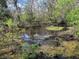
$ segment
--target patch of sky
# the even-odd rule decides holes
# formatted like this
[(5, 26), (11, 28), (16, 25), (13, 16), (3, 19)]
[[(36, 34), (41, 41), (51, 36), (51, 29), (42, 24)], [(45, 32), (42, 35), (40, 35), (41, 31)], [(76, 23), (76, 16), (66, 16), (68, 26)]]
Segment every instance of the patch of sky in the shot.
[[(23, 8), (24, 8), (26, 3), (27, 3), (27, 0), (18, 0), (17, 3), (18, 7)], [(12, 10), (16, 10), (16, 9), (13, 3), (12, 2), (14, 1), (8, 1), (8, 3), (7, 1), (8, 9)]]
[(24, 8), (28, 0), (18, 0), (18, 4), (17, 4), (20, 8)]
[(45, 8), (46, 6), (47, 0), (38, 0), (37, 2), (39, 7), (41, 8)]

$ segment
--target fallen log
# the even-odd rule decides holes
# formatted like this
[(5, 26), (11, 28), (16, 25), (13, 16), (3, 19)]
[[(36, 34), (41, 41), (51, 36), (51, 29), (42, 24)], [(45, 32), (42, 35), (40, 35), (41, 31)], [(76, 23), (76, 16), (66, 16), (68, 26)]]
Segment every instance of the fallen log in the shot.
[(75, 32), (75, 28), (71, 27), (66, 27), (69, 29), (65, 31), (59, 31), (57, 34), (57, 36), (62, 36), (68, 34), (72, 34), (72, 36)]
[(8, 47), (10, 48), (5, 48), (0, 50), (0, 56), (5, 55), (3, 54), (8, 54), (12, 52), (13, 54), (15, 52), (16, 48), (12, 47)]
[(21, 40), (17, 40), (19, 41), (15, 41), (14, 44), (13, 44), (7, 48), (4, 48), (0, 50), (0, 56), (11, 53), (13, 54), (16, 53), (17, 48), (20, 49), (21, 43), (22, 45)]

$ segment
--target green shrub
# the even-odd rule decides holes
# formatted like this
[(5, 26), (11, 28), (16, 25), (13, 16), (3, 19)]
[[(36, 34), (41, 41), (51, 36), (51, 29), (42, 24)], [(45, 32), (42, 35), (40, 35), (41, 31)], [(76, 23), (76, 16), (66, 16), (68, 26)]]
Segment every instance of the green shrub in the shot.
[(22, 59), (30, 59), (28, 58), (34, 59), (37, 53), (38, 45), (34, 44), (30, 45), (28, 43), (24, 43), (22, 47)]
[(66, 19), (68, 23), (70, 26), (74, 26), (76, 28), (75, 31), (77, 32), (75, 32), (78, 36), (79, 34), (79, 8), (77, 8), (79, 7), (75, 8), (68, 13), (66, 17)]
[(13, 21), (10, 17), (9, 19), (5, 19), (7, 20), (3, 23), (6, 25), (8, 25), (9, 28), (12, 28), (13, 24)]

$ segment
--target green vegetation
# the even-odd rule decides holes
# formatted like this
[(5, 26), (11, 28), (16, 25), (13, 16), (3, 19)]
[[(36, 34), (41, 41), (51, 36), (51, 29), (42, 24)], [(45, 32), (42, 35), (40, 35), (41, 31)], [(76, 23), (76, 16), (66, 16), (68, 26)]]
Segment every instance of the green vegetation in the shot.
[(76, 32), (76, 33), (79, 37), (79, 27), (78, 29), (79, 25), (79, 8), (77, 6), (75, 9), (71, 10), (68, 14), (66, 18), (67, 18), (67, 21), (70, 26), (74, 26), (76, 29), (75, 28)]
[(30, 45), (28, 43), (24, 43), (22, 47), (22, 51), (23, 49), (22, 53), (22, 57), (20, 58), (25, 59), (27, 59), (32, 58), (30, 59), (35, 59), (37, 53), (38, 45), (34, 44)]
[(13, 25), (13, 23), (12, 19), (7, 19), (9, 20), (6, 20), (4, 24), (7, 25), (9, 25), (7, 26), (11, 29)]
[(47, 27), (46, 29), (52, 31), (60, 31), (64, 29), (64, 27), (62, 27), (50, 26), (51, 27)]
[[(79, 36), (79, 5), (78, 0), (30, 0), (29, 2), (29, 0), (25, 3), (23, 2), (19, 3), (18, 0), (0, 0), (0, 59), (21, 59), (35, 59), (38, 55), (38, 58), (44, 58), (53, 57), (57, 55), (62, 55), (63, 58), (63, 55), (65, 59), (65, 57), (69, 57), (69, 58), (74, 56), (79, 58), (79, 38), (78, 40)], [(30, 37), (27, 41), (26, 35), (27, 36), (28, 34)], [(17, 4), (20, 4), (23, 3), (24, 5), (20, 6)], [(22, 35), (25, 35), (23, 38)], [(48, 58), (50, 59), (52, 58)], [(41, 56), (42, 54), (42, 57)]]
[[(55, 56), (57, 54), (61, 54), (61, 55), (69, 57), (69, 56), (73, 56), (76, 55), (77, 57), (79, 52), (77, 48), (79, 43), (79, 42), (75, 41), (72, 41), (68, 42), (64, 41), (60, 44), (62, 45), (58, 47), (53, 47), (52, 45), (52, 47), (49, 45), (45, 46), (47, 45), (45, 45), (41, 47), (41, 51), (42, 51), (50, 56), (52, 55)], [(63, 47), (62, 48), (62, 46), (63, 46)], [(45, 49), (44, 50), (44, 48), (45, 48)]]

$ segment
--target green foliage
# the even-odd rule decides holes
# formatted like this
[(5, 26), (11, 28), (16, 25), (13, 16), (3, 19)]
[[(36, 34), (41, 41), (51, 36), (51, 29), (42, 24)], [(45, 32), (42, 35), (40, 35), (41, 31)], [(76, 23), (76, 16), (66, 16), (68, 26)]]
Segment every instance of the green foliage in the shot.
[(75, 4), (75, 0), (57, 0), (56, 5), (55, 4), (54, 9), (52, 13), (52, 17), (51, 17), (54, 21), (54, 19), (58, 21), (60, 21), (58, 19), (62, 20), (60, 19), (63, 18), (64, 18), (65, 21), (65, 17), (67, 13), (71, 10), (72, 6), (75, 7), (73, 5)]
[(47, 45), (45, 45), (41, 46), (40, 50), (44, 52), (44, 53), (49, 55), (49, 56), (62, 55), (66, 57), (77, 56), (75, 55), (79, 56), (79, 45), (78, 47), (79, 42), (77, 41), (62, 41), (60, 46), (58, 47)]
[(23, 21), (27, 21), (28, 18), (29, 20), (29, 15), (26, 13), (22, 14), (20, 17), (22, 22)]
[(5, 12), (2, 6), (0, 4), (0, 18), (3, 17), (4, 17), (5, 13)]
[(78, 7), (72, 10), (67, 14), (66, 19), (69, 25), (73, 26), (77, 29), (75, 29), (77, 35), (79, 36), (79, 8)]
[(7, 20), (3, 23), (7, 25), (9, 25), (7, 26), (11, 29), (14, 24), (12, 19), (10, 17), (9, 19), (5, 19)]
[(2, 7), (7, 7), (6, 0), (0, 0), (0, 3)]
[(74, 8), (76, 9), (71, 10), (66, 17), (69, 24), (72, 25), (78, 25), (79, 23), (79, 8)]
[(57, 5), (60, 9), (60, 7), (63, 8), (63, 7), (68, 5), (69, 4), (73, 4), (71, 3), (75, 1), (73, 0), (57, 0), (58, 5), (57, 3)]
[(59, 31), (64, 29), (64, 27), (52, 26), (48, 27), (45, 29), (52, 31)]
[(28, 43), (24, 43), (22, 47), (22, 59), (30, 59), (28, 58), (34, 59), (36, 55), (36, 52), (38, 48), (38, 45), (34, 44), (30, 45)]

